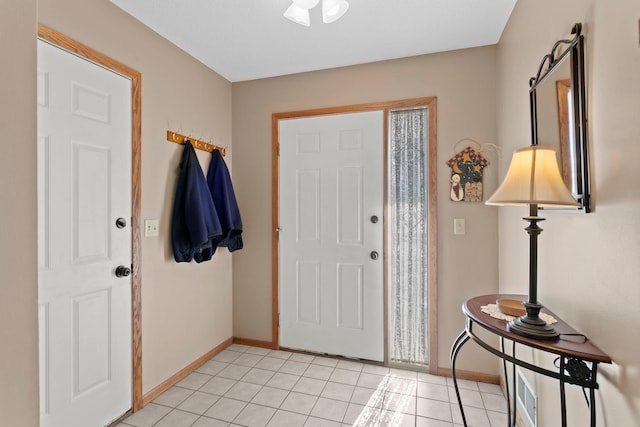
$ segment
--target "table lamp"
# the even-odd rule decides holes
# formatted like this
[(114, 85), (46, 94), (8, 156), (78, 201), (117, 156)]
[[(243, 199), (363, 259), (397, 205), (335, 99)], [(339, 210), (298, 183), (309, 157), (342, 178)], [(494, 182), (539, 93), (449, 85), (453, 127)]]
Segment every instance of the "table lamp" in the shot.
[(508, 330), (516, 334), (530, 338), (546, 340), (556, 339), (559, 335), (555, 329), (538, 316), (542, 307), (537, 300), (537, 237), (543, 231), (537, 224), (545, 219), (538, 216), (538, 207), (576, 207), (580, 204), (574, 199), (564, 183), (560, 173), (556, 156), (556, 150), (552, 147), (533, 145), (515, 151), (510, 165), (503, 181), (494, 194), (486, 201), (486, 205), (509, 206), (529, 206), (529, 217), (522, 218), (531, 224), (525, 228), (530, 237), (529, 280), (528, 300), (524, 304), (526, 314), (509, 322), (507, 326)]

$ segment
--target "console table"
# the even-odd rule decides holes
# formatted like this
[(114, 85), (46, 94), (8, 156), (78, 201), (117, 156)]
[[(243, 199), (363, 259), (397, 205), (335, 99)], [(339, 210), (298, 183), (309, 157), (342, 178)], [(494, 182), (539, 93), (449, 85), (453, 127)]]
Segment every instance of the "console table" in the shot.
[[(509, 396), (509, 385), (507, 379), (507, 361), (512, 364), (512, 378), (513, 398), (512, 405), (508, 405), (508, 426), (516, 427), (516, 378), (515, 371), (516, 365), (559, 381), (560, 389), (562, 427), (567, 427), (565, 384), (577, 385), (589, 390), (587, 402), (590, 410), (591, 427), (595, 427), (596, 419), (595, 390), (599, 387), (596, 380), (598, 363), (611, 363), (612, 359), (557, 316), (544, 307), (542, 311), (554, 317), (558, 322), (552, 326), (561, 334), (558, 340), (537, 340), (515, 334), (507, 330), (507, 321), (492, 317), (481, 311), (481, 307), (490, 304), (495, 304), (497, 299), (504, 298), (526, 300), (526, 295), (503, 295), (495, 294), (475, 297), (463, 304), (462, 309), (466, 317), (466, 326), (453, 343), (450, 355), (452, 378), (464, 425), (466, 427), (467, 423), (457, 383), (455, 366), (458, 353), (465, 343), (472, 340), (488, 351), (502, 359), (507, 396)], [(553, 370), (532, 364), (520, 359), (516, 355), (516, 344), (558, 355), (559, 365)], [(491, 344), (473, 331), (475, 325), (499, 337), (500, 347)], [(510, 354), (505, 349), (505, 339), (512, 342)]]

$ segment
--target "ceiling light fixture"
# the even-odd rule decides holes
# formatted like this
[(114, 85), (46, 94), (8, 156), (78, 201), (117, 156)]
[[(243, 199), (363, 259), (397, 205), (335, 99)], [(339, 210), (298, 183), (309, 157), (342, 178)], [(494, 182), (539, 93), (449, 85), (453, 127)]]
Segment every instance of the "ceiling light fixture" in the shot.
[[(309, 10), (317, 6), (320, 0), (292, 0), (292, 4), (287, 9), (284, 14), (284, 17), (294, 22), (304, 26), (310, 26), (310, 19)], [(322, 11), (324, 24), (334, 22), (344, 15), (349, 7), (349, 3), (345, 0), (323, 0)]]
[(322, 10), (324, 23), (331, 23), (339, 19), (345, 14), (349, 7), (349, 3), (345, 0), (323, 0)]

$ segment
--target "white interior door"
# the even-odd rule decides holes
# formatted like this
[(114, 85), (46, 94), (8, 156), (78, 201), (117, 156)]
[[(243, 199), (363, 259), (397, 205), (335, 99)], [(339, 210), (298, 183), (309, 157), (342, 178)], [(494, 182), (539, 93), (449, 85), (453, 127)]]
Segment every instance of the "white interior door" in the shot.
[(131, 350), (131, 279), (126, 273), (131, 264), (131, 86), (130, 80), (45, 42), (38, 40), (38, 186), (40, 386), (41, 426), (70, 427), (105, 426), (131, 408), (132, 357)]
[(384, 357), (383, 257), (383, 111), (373, 111), (285, 120), (279, 122), (280, 152), (279, 262), (280, 346), (379, 361)]

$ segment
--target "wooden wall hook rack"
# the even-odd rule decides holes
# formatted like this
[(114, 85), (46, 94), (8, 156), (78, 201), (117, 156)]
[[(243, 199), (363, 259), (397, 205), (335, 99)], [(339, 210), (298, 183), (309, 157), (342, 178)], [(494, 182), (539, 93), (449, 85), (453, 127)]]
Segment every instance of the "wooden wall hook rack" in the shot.
[(209, 152), (216, 150), (220, 151), (221, 155), (224, 156), (226, 155), (226, 147), (222, 147), (212, 144), (190, 137), (179, 134), (179, 133), (168, 130), (167, 133), (167, 140), (171, 142), (179, 144), (184, 145), (187, 140), (190, 141), (194, 148)]

